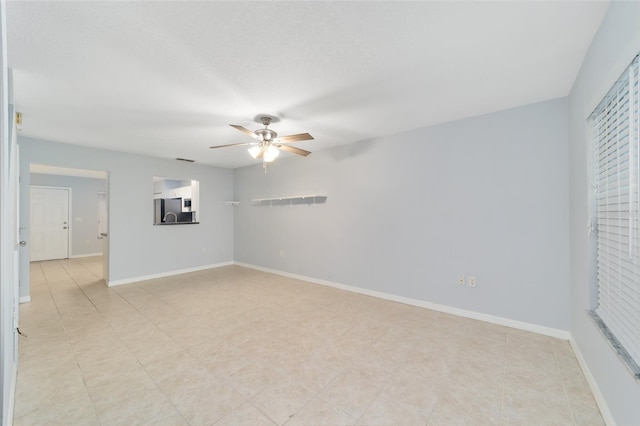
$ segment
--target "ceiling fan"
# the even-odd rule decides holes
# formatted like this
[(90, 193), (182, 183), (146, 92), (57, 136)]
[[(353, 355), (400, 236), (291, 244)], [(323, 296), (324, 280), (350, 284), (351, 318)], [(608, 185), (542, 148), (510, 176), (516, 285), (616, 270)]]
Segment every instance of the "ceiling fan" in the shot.
[(308, 156), (311, 152), (286, 144), (288, 143), (315, 139), (308, 133), (303, 133), (278, 137), (276, 132), (268, 128), (272, 121), (277, 121), (277, 118), (269, 116), (262, 116), (260, 119), (265, 128), (252, 131), (242, 126), (230, 124), (230, 126), (255, 139), (257, 142), (236, 143), (217, 146), (211, 146), (212, 149), (235, 146), (245, 146), (250, 145), (249, 152), (252, 157), (258, 159), (262, 159), (266, 170), (266, 163), (272, 162), (279, 154), (279, 149), (303, 156)]

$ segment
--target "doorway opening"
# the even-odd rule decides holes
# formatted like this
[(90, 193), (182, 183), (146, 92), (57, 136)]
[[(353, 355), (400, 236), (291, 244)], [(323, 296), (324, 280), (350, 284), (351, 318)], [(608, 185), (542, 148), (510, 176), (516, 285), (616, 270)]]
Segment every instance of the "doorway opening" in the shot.
[(103, 259), (102, 278), (108, 280), (108, 236), (109, 232), (108, 203), (108, 173), (104, 171), (66, 168), (40, 164), (30, 164), (30, 231), (30, 262), (59, 259), (89, 258), (99, 256)]

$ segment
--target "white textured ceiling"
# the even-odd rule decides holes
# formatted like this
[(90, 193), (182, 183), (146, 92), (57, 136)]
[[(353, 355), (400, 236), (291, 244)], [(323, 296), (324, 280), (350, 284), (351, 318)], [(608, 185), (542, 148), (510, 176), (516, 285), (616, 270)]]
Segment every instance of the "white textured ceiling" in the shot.
[(252, 120), (260, 113), (276, 114), (282, 120), (271, 127), (281, 135), (309, 131), (317, 140), (294, 144), (310, 151), (568, 95), (586, 50), (608, 7), (608, 2), (557, 1), (541, 2), (181, 2), (7, 2), (8, 58), (14, 77), (14, 97), (17, 110), (23, 112), (23, 136), (168, 158), (183, 157), (214, 166), (237, 167), (254, 163), (244, 147), (209, 150), (211, 145), (250, 141), (227, 124), (239, 124), (254, 130), (260, 126)]

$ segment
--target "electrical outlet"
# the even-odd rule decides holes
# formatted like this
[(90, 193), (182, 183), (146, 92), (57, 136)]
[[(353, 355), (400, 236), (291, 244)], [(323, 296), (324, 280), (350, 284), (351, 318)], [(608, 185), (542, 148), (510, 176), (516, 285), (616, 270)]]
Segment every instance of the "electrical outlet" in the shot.
[(465, 284), (465, 276), (463, 275), (459, 275), (458, 280), (458, 284), (464, 286)]
[(471, 275), (468, 279), (468, 283), (469, 287), (476, 287), (476, 277), (472, 276)]

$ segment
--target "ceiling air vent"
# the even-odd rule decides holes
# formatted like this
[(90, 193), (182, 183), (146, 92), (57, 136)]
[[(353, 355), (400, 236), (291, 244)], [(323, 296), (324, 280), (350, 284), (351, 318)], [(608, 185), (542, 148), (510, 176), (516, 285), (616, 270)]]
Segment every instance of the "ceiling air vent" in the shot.
[(176, 158), (176, 160), (181, 161), (188, 162), (192, 163), (196, 161), (194, 160), (182, 158)]

